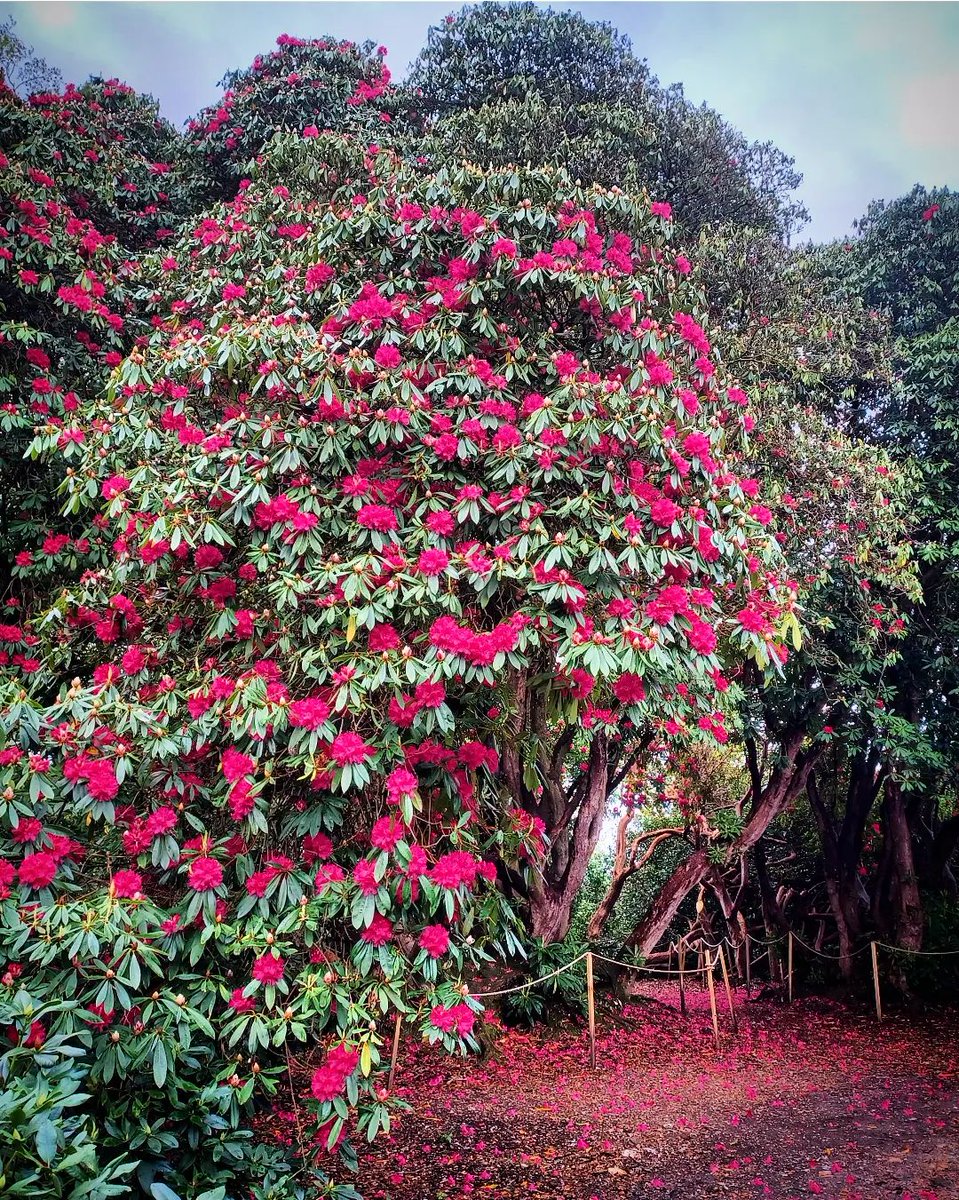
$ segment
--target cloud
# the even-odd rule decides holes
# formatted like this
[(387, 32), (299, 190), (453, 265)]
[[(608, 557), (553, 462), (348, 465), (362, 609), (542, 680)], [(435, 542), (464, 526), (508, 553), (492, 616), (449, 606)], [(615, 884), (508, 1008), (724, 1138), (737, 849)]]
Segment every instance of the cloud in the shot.
[(955, 152), (959, 150), (959, 124), (956, 120), (956, 114), (959, 110), (959, 70), (948, 69), (915, 77), (906, 82), (901, 93), (898, 108), (899, 132), (910, 146)]
[(68, 28), (76, 22), (77, 16), (77, 9), (76, 5), (65, 0), (48, 0), (44, 3), (36, 3), (29, 6), (33, 19), (38, 26), (47, 30), (56, 30)]

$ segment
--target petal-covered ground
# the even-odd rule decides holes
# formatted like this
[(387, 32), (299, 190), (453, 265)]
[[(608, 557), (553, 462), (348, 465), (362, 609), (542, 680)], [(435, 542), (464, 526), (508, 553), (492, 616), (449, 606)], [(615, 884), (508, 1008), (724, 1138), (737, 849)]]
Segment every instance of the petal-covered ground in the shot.
[(954, 1011), (912, 1019), (896, 1014), (879, 1026), (873, 1015), (824, 1000), (798, 1000), (791, 1008), (775, 1000), (750, 1001), (737, 992), (738, 1034), (721, 1011), (722, 1047), (715, 1049), (705, 996), (693, 994), (688, 1017), (681, 1017), (674, 990), (649, 987), (650, 1001), (635, 1000), (619, 1015), (604, 1010), (599, 1019), (598, 1070), (590, 1070), (585, 1028), (502, 1032), (486, 1061), (455, 1059), (405, 1041), (395, 1089), (414, 1109), (395, 1124), (391, 1135), (363, 1153), (361, 1179), (368, 1200), (472, 1200), (536, 1197), (540, 1200), (694, 1200), (713, 1197), (785, 1200), (820, 1195), (836, 1200), (953, 1200), (959, 1199), (959, 1029)]

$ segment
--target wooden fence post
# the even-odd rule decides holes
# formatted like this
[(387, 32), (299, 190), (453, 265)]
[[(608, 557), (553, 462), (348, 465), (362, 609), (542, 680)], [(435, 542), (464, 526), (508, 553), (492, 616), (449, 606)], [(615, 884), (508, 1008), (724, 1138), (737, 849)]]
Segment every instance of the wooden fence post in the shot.
[(392, 1092), (398, 1058), (401, 1030), (402, 1019), (400, 1014), (396, 1014), (390, 1069), (388, 1079), (388, 1090)]
[(882, 1012), (880, 986), (878, 968), (878, 963), (877, 942), (871, 941), (871, 954), (874, 985), (875, 1003), (877, 1018), (880, 1022), (883, 1020)]
[(793, 934), (791, 930), (788, 933), (787, 963), (788, 981), (787, 986), (788, 1001), (791, 1005), (793, 998)]
[(588, 1010), (589, 1036), (590, 1042), (590, 1064), (592, 1068), (596, 1069), (595, 1020), (595, 1002), (594, 991), (593, 958), (592, 952), (586, 951), (586, 967)]
[(687, 1011), (685, 989), (685, 965), (686, 951), (685, 940), (681, 938), (678, 948), (679, 974), (680, 1003), (682, 1016), (687, 1016)]
[(710, 961), (707, 952), (707, 968), (706, 968), (712, 1019), (717, 1050), (720, 1048), (720, 1041), (714, 979), (713, 974), (716, 963), (716, 957)]
[(751, 998), (751, 940), (747, 932), (745, 947), (745, 961), (746, 983), (747, 997)]
[(729, 974), (723, 947), (721, 945), (718, 949), (727, 997), (733, 1032), (738, 1033), (738, 1022), (734, 1006)]

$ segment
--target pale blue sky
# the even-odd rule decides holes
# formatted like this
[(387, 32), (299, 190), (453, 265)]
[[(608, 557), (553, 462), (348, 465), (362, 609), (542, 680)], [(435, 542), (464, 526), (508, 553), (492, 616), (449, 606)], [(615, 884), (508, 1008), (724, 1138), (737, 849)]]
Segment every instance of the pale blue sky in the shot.
[[(706, 101), (753, 139), (772, 140), (795, 158), (806, 179), (801, 194), (814, 219), (803, 235), (821, 239), (845, 235), (871, 198), (894, 198), (915, 184), (959, 186), (959, 3), (624, 3), (553, 3), (554, 8), (575, 8), (591, 19), (606, 19), (625, 33), (662, 83), (682, 82), (693, 101)], [(216, 83), (228, 68), (248, 65), (255, 55), (271, 49), (279, 33), (372, 40), (387, 45), (392, 73), (399, 78), (424, 41), (428, 27), (461, 5), (429, 2), (391, 3), (100, 3), (23, 0), (16, 4), (0, 2), (0, 15), (14, 14), (19, 35), (73, 82), (95, 73), (117, 77), (159, 98), (163, 113), (177, 125), (217, 96)]]

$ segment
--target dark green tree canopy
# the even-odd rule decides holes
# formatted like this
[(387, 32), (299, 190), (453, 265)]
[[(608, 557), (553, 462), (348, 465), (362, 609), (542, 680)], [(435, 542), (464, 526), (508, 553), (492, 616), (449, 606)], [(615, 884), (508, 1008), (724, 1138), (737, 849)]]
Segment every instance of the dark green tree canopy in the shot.
[(770, 143), (751, 143), (709, 106), (695, 106), (685, 98), (681, 86), (664, 87), (652, 76), (627, 39), (607, 24), (529, 4), (484, 3), (463, 10), (431, 29), (427, 45), (413, 64), (407, 85), (425, 123), (427, 136), (420, 149), (434, 162), (456, 156), (494, 165), (547, 163), (565, 166), (574, 177), (635, 190), (645, 188), (656, 199), (672, 203), (679, 231), (695, 237), (705, 225), (729, 222), (759, 228), (785, 239), (804, 222), (805, 211), (792, 195), (801, 181), (792, 159)]
[(407, 83), (419, 96), (428, 117), (443, 117), (480, 108), (492, 101), (522, 100), (534, 95), (554, 106), (640, 104), (648, 77), (647, 65), (633, 54), (629, 39), (604, 22), (590, 22), (577, 13), (544, 10), (531, 2), (518, 4), (487, 2), (463, 9), (430, 30), (426, 46), (414, 63)]

